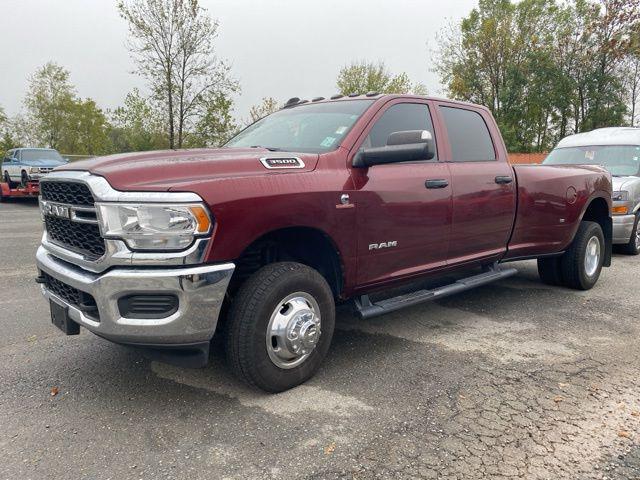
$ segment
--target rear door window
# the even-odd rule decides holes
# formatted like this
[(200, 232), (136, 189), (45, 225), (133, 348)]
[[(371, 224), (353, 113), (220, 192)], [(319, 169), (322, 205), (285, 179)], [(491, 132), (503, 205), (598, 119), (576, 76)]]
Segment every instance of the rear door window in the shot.
[(457, 162), (468, 162), (489, 161), (496, 160), (496, 154), (489, 130), (483, 118), (478, 112), (459, 108), (449, 107), (440, 107), (444, 120), (446, 126), (452, 154), (452, 161)]

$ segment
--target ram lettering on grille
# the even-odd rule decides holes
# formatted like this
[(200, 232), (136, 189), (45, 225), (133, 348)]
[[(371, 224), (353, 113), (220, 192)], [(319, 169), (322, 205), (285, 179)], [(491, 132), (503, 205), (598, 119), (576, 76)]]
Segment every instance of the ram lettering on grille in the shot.
[(101, 235), (94, 209), (94, 199), (88, 187), (82, 183), (51, 181), (42, 181), (41, 186), (41, 195), (45, 226), (49, 240), (63, 248), (82, 254), (89, 260), (96, 260), (104, 255), (106, 250), (104, 240)]

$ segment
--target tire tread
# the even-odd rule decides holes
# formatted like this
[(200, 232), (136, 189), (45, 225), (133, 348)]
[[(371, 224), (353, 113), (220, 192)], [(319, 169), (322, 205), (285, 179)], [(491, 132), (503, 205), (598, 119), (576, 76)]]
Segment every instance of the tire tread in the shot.
[(625, 254), (630, 255), (636, 255), (640, 254), (640, 252), (635, 246), (635, 237), (637, 233), (638, 228), (640, 228), (640, 212), (636, 216), (634, 227), (632, 230), (631, 237), (629, 243), (622, 245), (621, 249)]
[(587, 290), (591, 288), (597, 280), (599, 273), (595, 281), (591, 284), (583, 282), (581, 275), (583, 264), (580, 258), (586, 247), (586, 243), (593, 233), (598, 233), (601, 241), (601, 247), (604, 251), (605, 246), (602, 241), (604, 238), (600, 225), (595, 222), (587, 221), (582, 221), (580, 224), (573, 241), (561, 258), (560, 264), (562, 275), (564, 285), (570, 288), (580, 290)]

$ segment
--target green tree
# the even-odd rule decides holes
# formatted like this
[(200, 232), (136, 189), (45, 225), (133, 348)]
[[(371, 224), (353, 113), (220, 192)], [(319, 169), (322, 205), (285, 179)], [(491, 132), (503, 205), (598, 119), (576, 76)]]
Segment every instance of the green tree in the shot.
[(631, 52), (633, 35), (640, 26), (640, 3), (636, 0), (603, 0), (586, 4), (590, 20), (585, 41), (587, 48), (588, 60), (592, 62), (588, 78), (586, 94), (581, 105), (583, 110), (582, 129), (586, 130), (614, 124), (621, 125), (626, 112), (624, 85), (624, 79), (620, 75), (620, 67)]
[(211, 98), (224, 94), (228, 95), (238, 90), (238, 83), (231, 78), (229, 66), (215, 56), (214, 45), (219, 23), (211, 19), (198, 0), (119, 0), (118, 7), (121, 17), (127, 21), (131, 38), (130, 49), (138, 66), (138, 73), (146, 78), (155, 98), (166, 115), (167, 134), (170, 148), (181, 148), (193, 126), (198, 122), (198, 112), (202, 112)]
[(195, 147), (217, 147), (222, 145), (234, 135), (238, 130), (238, 126), (235, 121), (232, 114), (233, 108), (233, 101), (225, 94), (218, 92), (212, 92), (201, 104), (197, 122), (195, 125), (193, 134), (188, 137), (188, 146)]
[(501, 128), (508, 148), (516, 151), (547, 150), (560, 138), (568, 134), (604, 126), (621, 124), (625, 113), (625, 93), (619, 66), (630, 49), (630, 33), (637, 27), (640, 10), (637, 0), (577, 0), (572, 3), (558, 3), (554, 0), (480, 0), (478, 7), (457, 25), (440, 35), (438, 54), (434, 62), (450, 97), (482, 104), (490, 108)]
[(426, 95), (426, 87), (421, 84), (413, 84), (407, 74), (403, 72), (397, 75), (392, 74), (384, 62), (375, 62), (357, 61), (343, 67), (339, 73), (336, 82), (338, 88), (341, 94), (346, 95), (353, 93), (377, 92), (382, 93), (413, 93), (419, 95)]
[(626, 77), (626, 84), (628, 107), (628, 123), (631, 127), (640, 125), (640, 51), (636, 52), (634, 51), (628, 58), (624, 65), (627, 73)]
[(7, 150), (21, 146), (21, 143), (17, 136), (15, 131), (16, 119), (10, 119), (6, 114), (3, 108), (0, 105), (0, 159)]
[[(109, 152), (111, 147), (108, 135), (109, 128), (105, 115), (92, 99), (79, 99), (75, 93), (75, 89), (69, 79), (69, 72), (59, 65), (50, 62), (37, 70), (31, 78), (25, 102), (27, 113), (24, 130), (29, 132), (28, 143), (40, 146), (47, 146), (68, 154), (97, 155)], [(17, 118), (14, 123), (17, 125), (23, 122)]]
[(24, 102), (27, 112), (27, 120), (32, 135), (37, 144), (59, 149), (64, 138), (69, 121), (68, 117), (75, 101), (75, 90), (69, 80), (69, 72), (53, 62), (49, 62), (39, 69), (31, 76), (27, 95)]
[(161, 116), (147, 99), (141, 95), (138, 89), (127, 94), (123, 106), (116, 108), (111, 114), (110, 118), (111, 128), (109, 133), (113, 151), (118, 152), (147, 151), (168, 148), (169, 144), (166, 132), (163, 128), (163, 120)]
[(281, 104), (277, 100), (272, 97), (265, 97), (260, 104), (252, 106), (249, 113), (249, 123), (253, 123), (262, 118), (268, 115), (277, 111), (281, 108)]
[(68, 110), (67, 121), (64, 130), (64, 134), (58, 146), (60, 151), (80, 155), (85, 155), (94, 156), (109, 153), (111, 150), (111, 145), (108, 133), (109, 126), (105, 115), (92, 99), (82, 100), (74, 100)]

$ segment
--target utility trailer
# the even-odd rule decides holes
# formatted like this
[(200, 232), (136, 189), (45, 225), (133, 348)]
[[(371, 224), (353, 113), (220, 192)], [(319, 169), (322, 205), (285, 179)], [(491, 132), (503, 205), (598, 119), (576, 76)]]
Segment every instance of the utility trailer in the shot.
[(37, 197), (39, 194), (39, 181), (30, 181), (25, 185), (19, 185), (12, 189), (10, 184), (6, 182), (0, 182), (0, 202), (2, 202), (12, 198)]

